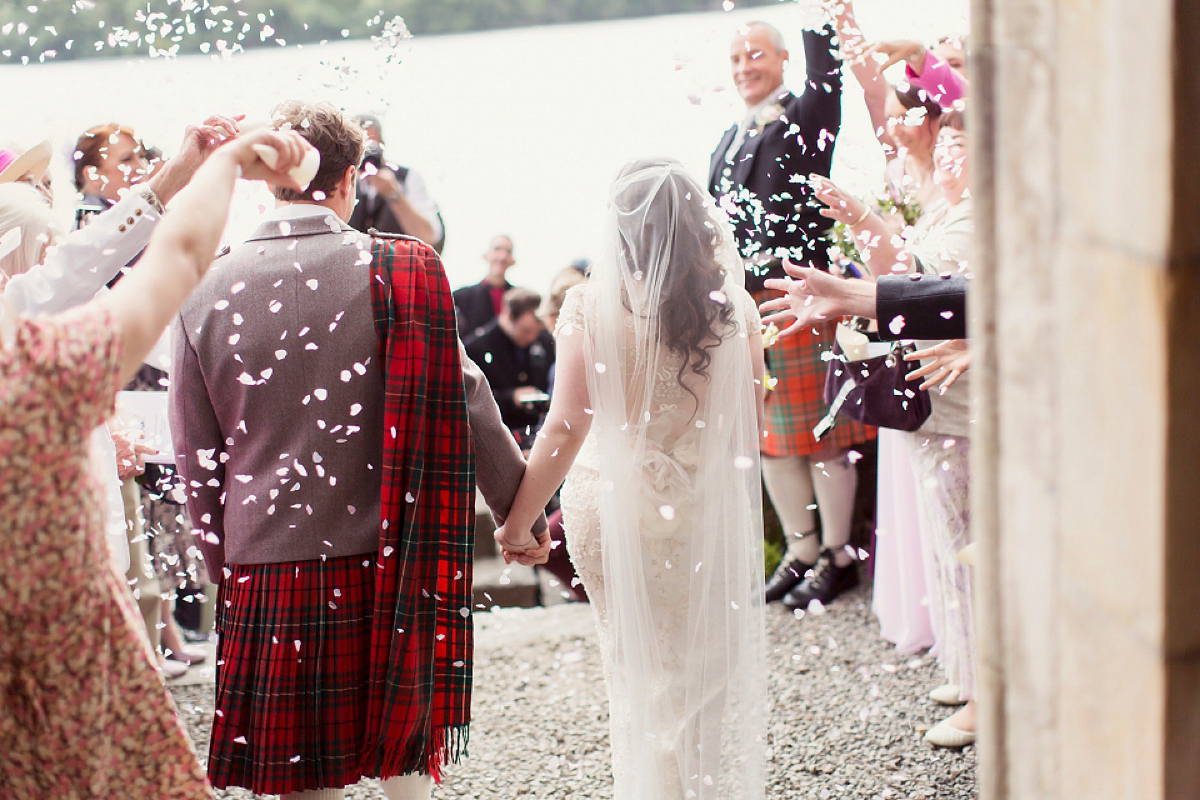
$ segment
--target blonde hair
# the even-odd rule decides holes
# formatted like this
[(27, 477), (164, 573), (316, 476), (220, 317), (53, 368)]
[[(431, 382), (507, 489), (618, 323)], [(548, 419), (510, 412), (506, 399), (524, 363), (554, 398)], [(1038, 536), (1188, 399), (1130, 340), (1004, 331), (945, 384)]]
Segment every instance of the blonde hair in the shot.
[(24, 273), (40, 262), (44, 246), (52, 242), (54, 233), (54, 218), (52, 210), (38, 190), (23, 182), (0, 184), (0, 237), (4, 237), (15, 229), (20, 231), (20, 242), (14, 250), (0, 257), (0, 268), (10, 277)]
[(570, 288), (576, 285), (587, 282), (587, 278), (582, 271), (572, 265), (560, 271), (552, 280), (548, 294), (538, 309), (538, 316), (544, 320), (558, 316), (560, 312), (567, 293)]

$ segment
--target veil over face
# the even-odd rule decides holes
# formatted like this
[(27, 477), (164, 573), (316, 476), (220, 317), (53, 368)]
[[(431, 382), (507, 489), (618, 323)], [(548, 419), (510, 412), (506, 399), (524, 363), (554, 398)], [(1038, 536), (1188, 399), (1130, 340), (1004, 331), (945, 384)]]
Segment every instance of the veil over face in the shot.
[(632, 162), (621, 171), (610, 193), (609, 243), (584, 292), (585, 347), (595, 460), (600, 479), (597, 513), (603, 550), (603, 597), (598, 606), (611, 700), (616, 796), (626, 800), (676, 798), (747, 800), (763, 797), (765, 646), (763, 633), (761, 523), (755, 390), (748, 327), (758, 324), (729, 227), (702, 187), (675, 161), (658, 159)]

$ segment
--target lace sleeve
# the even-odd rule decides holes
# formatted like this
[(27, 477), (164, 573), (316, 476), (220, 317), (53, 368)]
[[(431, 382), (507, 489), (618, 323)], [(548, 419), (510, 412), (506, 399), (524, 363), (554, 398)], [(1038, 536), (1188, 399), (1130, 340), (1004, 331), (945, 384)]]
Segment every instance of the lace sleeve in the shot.
[(757, 306), (752, 296), (742, 288), (737, 291), (736, 300), (740, 306), (740, 310), (744, 321), (747, 333), (753, 333), (761, 331), (762, 326), (761, 319)]
[(554, 333), (557, 339), (565, 329), (569, 328), (582, 331), (585, 327), (584, 298), (586, 284), (580, 284), (569, 289), (564, 299)]

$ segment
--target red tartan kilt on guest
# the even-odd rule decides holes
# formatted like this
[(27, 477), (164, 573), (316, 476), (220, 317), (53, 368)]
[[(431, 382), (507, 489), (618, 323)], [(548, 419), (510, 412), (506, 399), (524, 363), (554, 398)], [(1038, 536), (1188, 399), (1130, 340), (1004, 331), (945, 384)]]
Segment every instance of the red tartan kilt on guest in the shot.
[[(812, 326), (807, 326), (795, 334), (778, 340), (765, 351), (767, 372), (775, 381), (773, 388), (766, 393), (765, 408), (765, 433), (760, 450), (764, 456), (805, 456), (827, 448), (845, 449), (876, 437), (876, 429), (843, 416), (839, 418), (835, 427), (817, 443), (811, 431), (829, 411), (822, 397), (828, 364), (821, 354), (832, 349), (837, 322), (832, 320)], [(760, 303), (778, 296), (774, 291), (755, 292), (755, 301)]]
[(360, 780), (371, 663), (371, 641), (376, 573), (376, 553), (325, 560), (253, 565), (231, 565), (219, 588), (216, 623), (219, 635), (217, 693), (207, 768), (213, 787), (243, 786), (259, 795), (348, 786)]

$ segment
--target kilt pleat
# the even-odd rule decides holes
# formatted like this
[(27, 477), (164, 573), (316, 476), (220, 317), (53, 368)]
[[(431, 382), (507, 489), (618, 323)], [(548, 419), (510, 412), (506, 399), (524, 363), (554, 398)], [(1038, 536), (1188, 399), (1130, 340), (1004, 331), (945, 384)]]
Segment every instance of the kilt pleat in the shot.
[[(817, 443), (811, 432), (828, 411), (823, 394), (828, 362), (822, 359), (822, 353), (832, 350), (837, 322), (831, 320), (804, 328), (792, 335), (778, 340), (765, 351), (767, 371), (775, 381), (765, 400), (765, 433), (761, 448), (763, 454), (769, 456), (809, 455), (827, 447), (845, 449), (875, 438), (876, 429), (843, 416), (838, 417), (836, 426)], [(758, 293), (754, 299), (760, 303), (773, 297), (775, 293)]]
[(364, 740), (370, 669), (370, 652), (375, 579), (375, 553), (326, 560), (256, 565), (230, 565), (218, 593), (217, 628), (219, 634), (217, 693), (207, 769), (213, 787), (241, 786), (261, 795), (347, 786), (360, 780), (360, 758)]

